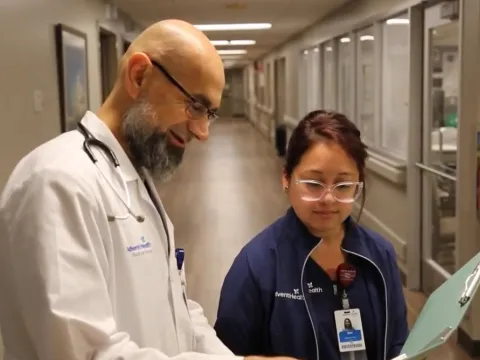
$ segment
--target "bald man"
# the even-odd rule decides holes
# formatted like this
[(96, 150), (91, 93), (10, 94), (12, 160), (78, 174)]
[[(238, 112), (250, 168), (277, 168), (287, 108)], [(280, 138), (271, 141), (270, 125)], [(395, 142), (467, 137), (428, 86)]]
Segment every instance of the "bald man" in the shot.
[(38, 147), (20, 161), (14, 170), (0, 198), (0, 322), (5, 350), (5, 360), (163, 360), (171, 358), (182, 360), (212, 359), (233, 360), (237, 358), (221, 343), (203, 315), (200, 305), (187, 299), (182, 282), (181, 259), (176, 259), (172, 225), (155, 190), (154, 182), (169, 179), (181, 162), (187, 143), (193, 139), (206, 140), (210, 122), (216, 118), (224, 83), (224, 72), (221, 60), (208, 39), (190, 24), (175, 19), (157, 23), (145, 30), (133, 43), (121, 61), (119, 75), (112, 92), (96, 114), (88, 111), (75, 130), (69, 131)]

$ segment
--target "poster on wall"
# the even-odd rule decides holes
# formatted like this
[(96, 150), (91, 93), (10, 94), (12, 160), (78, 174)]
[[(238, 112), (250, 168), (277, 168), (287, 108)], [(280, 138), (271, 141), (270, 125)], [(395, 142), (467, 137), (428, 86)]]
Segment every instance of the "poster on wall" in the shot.
[(87, 38), (86, 34), (62, 24), (55, 25), (55, 36), (59, 93), (60, 107), (61, 131), (64, 132), (74, 129), (76, 125), (82, 118), (89, 107), (88, 90)]

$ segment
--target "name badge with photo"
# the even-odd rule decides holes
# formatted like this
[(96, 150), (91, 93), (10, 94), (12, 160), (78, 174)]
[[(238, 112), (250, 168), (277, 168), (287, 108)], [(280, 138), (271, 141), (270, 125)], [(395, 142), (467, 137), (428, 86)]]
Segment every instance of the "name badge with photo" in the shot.
[(361, 350), (366, 350), (360, 311), (359, 309), (350, 309), (346, 310), (334, 311), (338, 343), (340, 352), (362, 351)]

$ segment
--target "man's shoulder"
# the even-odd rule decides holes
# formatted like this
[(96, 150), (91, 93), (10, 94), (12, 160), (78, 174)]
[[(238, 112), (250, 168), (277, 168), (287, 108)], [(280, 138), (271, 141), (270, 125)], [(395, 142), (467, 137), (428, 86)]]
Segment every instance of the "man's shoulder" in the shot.
[(95, 170), (94, 166), (84, 166), (86, 160), (88, 162), (88, 157), (84, 155), (81, 146), (81, 140), (75, 132), (69, 132), (58, 136), (36, 147), (20, 160), (14, 168), (4, 188), (2, 196), (4, 198), (14, 191), (25, 191), (25, 188), (37, 184), (47, 184), (57, 182), (61, 184), (63, 180), (68, 179), (70, 185), (77, 183), (81, 184), (85, 176), (88, 176), (88, 172)]

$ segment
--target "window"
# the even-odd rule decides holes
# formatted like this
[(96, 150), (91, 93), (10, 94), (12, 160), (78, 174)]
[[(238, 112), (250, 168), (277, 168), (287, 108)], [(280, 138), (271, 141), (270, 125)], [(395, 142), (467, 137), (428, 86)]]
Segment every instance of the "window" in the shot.
[(332, 41), (329, 41), (322, 46), (323, 50), (323, 63), (324, 67), (323, 72), (323, 108), (328, 110), (329, 109), (335, 109), (336, 107), (335, 87), (334, 58), (334, 54)]
[(315, 47), (303, 51), (300, 58), (299, 77), (300, 88), (299, 97), (299, 116), (303, 117), (309, 112), (316, 109), (319, 105), (319, 69), (319, 47)]
[(321, 106), (320, 91), (320, 56), (319, 49), (320, 48), (316, 47), (312, 49), (311, 60), (311, 74), (309, 74), (312, 82), (312, 85), (310, 97), (311, 100), (310, 107), (311, 110), (316, 110)]
[(308, 66), (308, 50), (304, 50), (300, 55), (299, 62), (299, 75), (298, 82), (299, 80), (298, 105), (298, 117), (303, 118), (307, 112), (308, 106), (307, 96), (308, 92), (307, 72)]
[(352, 78), (353, 74), (352, 63), (352, 43), (350, 38), (348, 35), (344, 35), (337, 40), (338, 52), (338, 69), (337, 78), (339, 91), (338, 92), (338, 111), (343, 113), (348, 117), (353, 120), (353, 107), (351, 91), (353, 85)]
[(385, 20), (382, 25), (382, 64), (381, 119), (380, 144), (382, 149), (405, 160), (407, 156), (407, 151), (409, 108), (409, 56), (410, 52), (409, 45), (409, 22), (408, 13)]
[(374, 27), (372, 26), (357, 33), (357, 109), (357, 120), (365, 142), (371, 145), (375, 143), (375, 128), (374, 97), (375, 77), (374, 73), (375, 69), (375, 46)]
[(265, 85), (264, 90), (265, 88), (264, 104), (267, 108), (271, 106), (272, 105), (271, 98), (271, 67), (270, 63), (267, 63), (266, 67), (265, 78)]
[(306, 112), (305, 114), (313, 110), (314, 107), (313, 102), (314, 104), (313, 94), (315, 83), (314, 85), (315, 82), (313, 78), (314, 68), (313, 59), (314, 49), (308, 49), (307, 53), (306, 76), (306, 85), (307, 83), (306, 92), (306, 102), (307, 100)]

